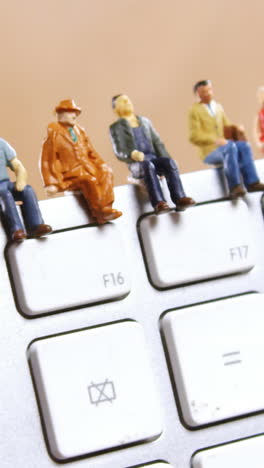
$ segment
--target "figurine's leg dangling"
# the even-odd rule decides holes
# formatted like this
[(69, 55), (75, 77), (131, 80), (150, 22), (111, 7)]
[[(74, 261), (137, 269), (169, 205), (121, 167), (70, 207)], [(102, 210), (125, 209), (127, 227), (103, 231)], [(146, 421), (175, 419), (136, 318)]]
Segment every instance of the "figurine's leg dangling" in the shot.
[(96, 186), (96, 180), (94, 177), (94, 182), (90, 181), (91, 177), (85, 176), (83, 176), (78, 178), (76, 182), (72, 184), (70, 188), (73, 190), (80, 190), (88, 206), (90, 212), (92, 216), (96, 219), (97, 219), (97, 215), (99, 208), (98, 200), (100, 199), (100, 192), (99, 187)]
[(253, 158), (252, 151), (251, 147), (249, 143), (245, 141), (238, 141), (234, 144), (236, 144), (238, 151), (238, 159), (241, 172), (243, 177), (244, 183), (246, 187), (249, 192), (258, 191), (264, 191), (264, 184), (260, 182), (256, 169), (255, 164)]
[(121, 212), (112, 208), (112, 204), (114, 200), (114, 195), (112, 183), (112, 175), (106, 175), (101, 179), (97, 180), (96, 178), (89, 175), (84, 175), (78, 178), (78, 180), (71, 187), (71, 189), (77, 189), (81, 191), (88, 205), (90, 213), (96, 220), (100, 225), (106, 222), (117, 218), (123, 214)]
[(100, 188), (100, 200), (99, 209), (96, 216), (100, 225), (108, 221), (116, 219), (122, 215), (122, 212), (111, 207), (114, 201), (114, 189), (113, 191), (114, 184), (114, 180), (113, 173), (112, 169), (105, 164), (100, 166), (100, 172), (98, 169), (98, 175), (97, 182)]
[(153, 162), (147, 159), (142, 162), (142, 164), (144, 175), (144, 182), (146, 186), (150, 200), (150, 202), (154, 209), (156, 214), (169, 210), (169, 206), (167, 204), (162, 191), (157, 173), (156, 168)]
[(24, 230), (24, 227), (20, 219), (16, 206), (14, 198), (12, 193), (13, 183), (6, 181), (2, 181), (0, 184), (0, 193), (1, 205), (4, 221), (6, 223), (6, 227), (8, 232), (8, 237), (12, 240), (18, 242), (23, 240), (26, 238), (26, 234)]
[(13, 184), (13, 194), (15, 199), (23, 202), (21, 208), (26, 227), (31, 237), (40, 237), (49, 234), (52, 230), (51, 226), (44, 223), (40, 210), (37, 198), (35, 193), (33, 189), (30, 185), (26, 185), (22, 191), (17, 191)]
[(187, 208), (195, 205), (195, 201), (191, 197), (187, 197), (184, 191), (180, 177), (177, 165), (173, 159), (169, 158), (161, 157), (163, 158), (156, 158), (153, 162), (157, 170), (158, 174), (165, 175), (170, 193), (171, 198), (173, 202), (176, 206), (176, 211), (182, 211)]
[(245, 195), (245, 191), (242, 185), (240, 169), (239, 165), (238, 150), (236, 144), (232, 141), (228, 141), (227, 145), (224, 146), (223, 154), (224, 160), (224, 171), (226, 176), (230, 191), (230, 199), (234, 199)]
[(245, 191), (241, 183), (241, 178), (239, 165), (238, 160), (238, 151), (234, 141), (228, 140), (227, 144), (219, 147), (205, 158), (204, 162), (208, 164), (217, 165), (222, 165), (226, 177), (230, 192), (230, 198), (234, 199), (245, 195)]

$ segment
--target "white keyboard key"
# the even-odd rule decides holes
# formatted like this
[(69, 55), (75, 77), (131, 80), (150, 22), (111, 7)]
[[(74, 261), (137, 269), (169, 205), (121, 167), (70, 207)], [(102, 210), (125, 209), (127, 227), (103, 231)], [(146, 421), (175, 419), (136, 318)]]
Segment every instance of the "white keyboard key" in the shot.
[(206, 450), (201, 451), (195, 454), (192, 461), (192, 468), (263, 468), (264, 464), (264, 436), (259, 436), (243, 440)]
[(250, 270), (254, 265), (254, 240), (251, 239), (249, 215), (247, 205), (240, 200), (233, 203), (228, 201), (194, 207), (183, 213), (172, 212), (158, 216), (152, 215), (144, 217), (140, 223), (140, 231), (148, 269), (150, 277), (154, 285), (159, 288), (164, 288)]
[(264, 320), (264, 294), (249, 294), (244, 296), (217, 301), (168, 312), (162, 320), (162, 328), (164, 332), (184, 420), (190, 426), (198, 426), (258, 411), (264, 410), (264, 375), (262, 371), (264, 359), (264, 342), (263, 338)]
[(7, 257), (16, 293), (17, 301), (20, 309), (25, 315), (32, 316), (79, 307), (88, 304), (121, 298), (128, 294), (130, 290), (130, 284), (128, 268), (121, 237), (117, 227), (111, 223), (101, 227), (87, 227), (53, 234), (43, 239), (30, 239), (18, 245), (12, 245), (8, 248)]
[(132, 320), (33, 341), (29, 348), (28, 354), (39, 399), (51, 453), (56, 460), (66, 460), (99, 451), (152, 440), (161, 434), (162, 426), (159, 403), (156, 392), (142, 328), (138, 323)]

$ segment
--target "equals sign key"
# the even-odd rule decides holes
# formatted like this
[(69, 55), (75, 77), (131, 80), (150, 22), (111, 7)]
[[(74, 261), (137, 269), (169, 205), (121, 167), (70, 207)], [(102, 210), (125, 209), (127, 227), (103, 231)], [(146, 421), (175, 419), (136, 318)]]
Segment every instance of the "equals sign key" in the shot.
[(222, 354), (222, 357), (224, 361), (224, 365), (227, 366), (231, 365), (240, 364), (242, 361), (242, 359), (240, 359), (240, 351), (233, 351), (226, 353)]

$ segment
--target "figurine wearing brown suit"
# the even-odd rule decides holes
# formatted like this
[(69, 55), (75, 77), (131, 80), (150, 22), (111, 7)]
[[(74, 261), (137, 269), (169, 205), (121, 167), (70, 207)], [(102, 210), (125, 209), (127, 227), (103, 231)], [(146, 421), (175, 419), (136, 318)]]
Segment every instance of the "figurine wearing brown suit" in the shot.
[(58, 122), (54, 122), (48, 125), (48, 134), (42, 149), (41, 169), (46, 191), (48, 195), (52, 195), (58, 192), (66, 190), (80, 190), (87, 202), (91, 213), (98, 223), (101, 224), (119, 217), (122, 213), (112, 208), (112, 204), (114, 200), (113, 183), (113, 175), (112, 171), (94, 149), (91, 144), (86, 133), (83, 128), (76, 124), (76, 118), (81, 113), (81, 108), (77, 107), (73, 100), (64, 100), (57, 106), (55, 110), (57, 114)]

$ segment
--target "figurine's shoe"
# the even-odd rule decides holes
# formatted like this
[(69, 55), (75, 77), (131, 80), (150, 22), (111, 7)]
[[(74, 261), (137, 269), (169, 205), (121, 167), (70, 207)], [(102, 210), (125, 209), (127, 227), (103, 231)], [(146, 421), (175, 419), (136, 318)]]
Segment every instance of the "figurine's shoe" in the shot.
[(21, 229), (17, 230), (12, 233), (12, 241), (17, 242), (22, 242), (27, 237), (25, 232)]
[(239, 197), (243, 197), (246, 193), (242, 185), (238, 185), (234, 187), (230, 190), (230, 199), (235, 199)]
[(170, 211), (170, 208), (168, 204), (164, 201), (159, 201), (161, 202), (158, 202), (156, 206), (154, 208), (155, 214), (159, 214)]
[(46, 224), (39, 224), (31, 233), (31, 237), (37, 238), (51, 233), (52, 231), (52, 227)]
[(182, 197), (177, 200), (176, 209), (176, 211), (183, 211), (188, 208), (193, 206), (197, 203), (190, 197)]
[(264, 191), (264, 184), (260, 182), (256, 182), (247, 186), (247, 191), (250, 192)]
[(122, 215), (122, 212), (119, 211), (110, 207), (106, 206), (101, 210), (100, 215), (96, 216), (96, 218), (99, 224), (103, 224), (108, 221), (116, 219)]

